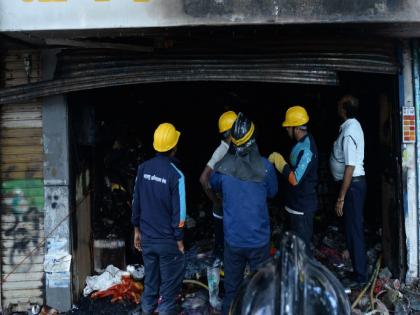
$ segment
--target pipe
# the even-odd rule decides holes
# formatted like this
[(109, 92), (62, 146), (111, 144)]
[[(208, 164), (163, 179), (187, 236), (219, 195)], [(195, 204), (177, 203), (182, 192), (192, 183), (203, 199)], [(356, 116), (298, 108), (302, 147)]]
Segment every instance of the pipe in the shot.
[(377, 275), (378, 275), (381, 264), (381, 262), (382, 256), (379, 256), (376, 263), (375, 270), (366, 286), (364, 287), (357, 297), (353, 303), (351, 307), (352, 310), (356, 307), (359, 302), (368, 289), (373, 283), (374, 279), (376, 279)]
[(371, 284), (370, 295), (371, 309), (374, 310), (374, 295), (373, 295), (376, 282), (376, 280), (378, 276), (379, 272), (379, 268), (377, 268), (374, 273), (374, 279), (372, 285)]
[(207, 290), (209, 290), (208, 286), (207, 286), (201, 282), (194, 280), (185, 279), (184, 281), (183, 279), (183, 283), (190, 284), (194, 284), (199, 286)]

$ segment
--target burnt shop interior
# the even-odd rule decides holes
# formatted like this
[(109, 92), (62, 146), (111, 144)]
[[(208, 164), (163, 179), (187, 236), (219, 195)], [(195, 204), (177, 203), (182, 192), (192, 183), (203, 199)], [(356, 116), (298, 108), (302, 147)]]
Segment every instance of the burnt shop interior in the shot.
[[(187, 249), (199, 243), (203, 251), (212, 251), (213, 229), (211, 209), (212, 205), (203, 192), (199, 180), (199, 176), (221, 139), (216, 125), (220, 115), (227, 110), (245, 113), (256, 125), (257, 141), (261, 155), (268, 156), (272, 151), (277, 151), (288, 157), (293, 143), (281, 125), (287, 108), (297, 104), (305, 107), (310, 115), (309, 129), (316, 141), (319, 153), (319, 209), (315, 217), (313, 242), (315, 247), (319, 246), (325, 233), (333, 226), (333, 232), (343, 228), (334, 213), (335, 185), (329, 170), (329, 154), (341, 123), (337, 114), (337, 101), (345, 93), (352, 93), (360, 99), (359, 119), (365, 133), (365, 166), (368, 188), (365, 210), (365, 227), (366, 247), (380, 246), (387, 264), (397, 276), (401, 271), (398, 218), (400, 207), (397, 193), (399, 189), (398, 172), (395, 155), (399, 145), (399, 117), (397, 105), (397, 76), (390, 75), (348, 72), (339, 72), (339, 85), (331, 86), (311, 84), (284, 84), (261, 82), (179, 82), (133, 85), (90, 90), (69, 94), (68, 99), (70, 114), (71, 155), (76, 214), (73, 220), (73, 230), (82, 231), (73, 241), (76, 252), (83, 249), (81, 239), (85, 239), (85, 253), (82, 258), (89, 263), (86, 272), (99, 272), (112, 262), (120, 267), (141, 262), (141, 254), (133, 248), (133, 228), (130, 223), (132, 193), (138, 164), (155, 155), (152, 145), (154, 129), (162, 122), (172, 122), (181, 133), (177, 155), (186, 180), (187, 200), (187, 219), (185, 241)], [(286, 228), (282, 203), (285, 181), (279, 176), (279, 193), (269, 204), (273, 243)]]
[[(267, 157), (274, 150), (288, 157), (294, 143), (281, 125), (287, 109), (294, 105), (304, 106), (310, 117), (308, 127), (316, 142), (319, 156), (318, 187), (319, 209), (314, 220), (313, 255), (341, 279), (345, 269), (330, 258), (345, 251), (343, 222), (335, 215), (336, 186), (329, 171), (329, 156), (341, 124), (337, 111), (337, 102), (344, 94), (352, 94), (360, 100), (358, 119), (362, 126), (365, 138), (365, 168), (368, 191), (365, 209), (365, 238), (368, 260), (368, 270), (370, 274), (380, 253), (394, 277), (404, 276), (406, 267), (406, 254), (402, 206), (401, 157), (400, 96), (398, 46), (393, 40), (365, 34), (355, 37), (346, 31), (319, 28), (305, 29), (252, 28), (242, 27), (232, 29), (204, 28), (179, 29), (158, 33), (150, 30), (141, 34), (129, 34), (108, 38), (110, 42), (132, 45), (135, 50), (123, 51), (108, 49), (66, 49), (58, 54), (55, 77), (70, 85), (73, 91), (66, 94), (69, 113), (69, 138), (72, 191), (72, 240), (75, 295), (83, 288), (85, 276), (103, 271), (110, 263), (124, 270), (127, 265), (142, 263), (141, 253), (133, 248), (133, 228), (130, 223), (132, 193), (138, 165), (155, 155), (152, 144), (154, 131), (161, 122), (171, 122), (181, 133), (177, 154), (186, 181), (187, 217), (184, 242), (187, 250), (203, 256), (212, 252), (214, 239), (212, 205), (204, 193), (199, 181), (200, 174), (221, 140), (217, 125), (220, 115), (226, 111), (242, 112), (255, 123), (257, 142), (261, 155)], [(268, 201), (271, 221), (272, 253), (276, 253), (276, 246), (287, 228), (286, 216), (283, 206), (285, 181), (279, 174), (279, 192), (275, 198)], [(153, 52), (138, 51), (138, 45), (142, 48), (153, 45)], [(82, 76), (86, 82), (73, 81)]]

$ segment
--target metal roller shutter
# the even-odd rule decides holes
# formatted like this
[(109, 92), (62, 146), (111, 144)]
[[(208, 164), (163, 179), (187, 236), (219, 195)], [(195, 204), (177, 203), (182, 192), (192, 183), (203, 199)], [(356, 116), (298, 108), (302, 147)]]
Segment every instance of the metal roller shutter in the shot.
[[(43, 172), (42, 119), (42, 107), (40, 101), (33, 101), (11, 105), (0, 105), (0, 169), (1, 191), (1, 215), (0, 219), (1, 229), (1, 300), (3, 308), (7, 308), (14, 304), (31, 303), (43, 303), (44, 277), (43, 265), (44, 259), (44, 247), (37, 248), (44, 238), (44, 195)], [(29, 82), (36, 82), (39, 77), (39, 56), (36, 52), (20, 51), (11, 51), (4, 57), (4, 86), (8, 87)]]
[(389, 74), (396, 74), (398, 70), (393, 42), (382, 40), (329, 40), (313, 39), (309, 40), (289, 39), (258, 43), (252, 42), (235, 43), (228, 47), (214, 49), (209, 42), (206, 46), (185, 43), (171, 49), (153, 53), (145, 53), (100, 49), (65, 49), (58, 57), (58, 64), (55, 80), (17, 86), (0, 91), (0, 103), (13, 102), (44, 96), (112, 86), (145, 83), (191, 81), (235, 81), (291, 83), (325, 85), (337, 85), (339, 71), (350, 71)]

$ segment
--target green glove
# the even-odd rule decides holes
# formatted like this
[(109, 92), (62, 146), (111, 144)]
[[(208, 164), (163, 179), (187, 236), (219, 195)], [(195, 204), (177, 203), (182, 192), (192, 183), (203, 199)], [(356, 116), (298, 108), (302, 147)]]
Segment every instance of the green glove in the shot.
[(283, 173), (284, 168), (287, 163), (281, 154), (277, 152), (272, 152), (274, 153), (271, 153), (268, 159), (270, 162), (274, 164), (277, 170), (281, 173)]

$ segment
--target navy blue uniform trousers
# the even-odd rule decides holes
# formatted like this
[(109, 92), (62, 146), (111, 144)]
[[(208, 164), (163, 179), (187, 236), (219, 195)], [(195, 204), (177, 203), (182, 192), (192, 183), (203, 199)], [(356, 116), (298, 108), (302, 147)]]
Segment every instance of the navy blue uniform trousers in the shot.
[(289, 218), (290, 230), (294, 233), (300, 238), (302, 239), (305, 244), (306, 248), (306, 252), (310, 258), (312, 255), (311, 244), (313, 233), (313, 223), (315, 212), (313, 211), (308, 211), (302, 215), (294, 214), (287, 212)]
[(256, 270), (260, 265), (269, 259), (270, 244), (268, 244), (258, 248), (247, 248), (233, 247), (225, 243), (224, 252), (224, 274), (225, 272), (224, 282), (225, 294), (222, 307), (223, 315), (228, 315), (230, 306), (241, 283), (244, 277), (244, 273), (247, 262), (249, 264), (251, 272)]
[(356, 180), (353, 180), (346, 194), (343, 206), (345, 231), (347, 245), (353, 265), (354, 275), (354, 280), (358, 282), (365, 282), (368, 280), (367, 269), (367, 260), (365, 247), (363, 223), (364, 219), (364, 207), (366, 196), (366, 182), (364, 177)]
[(215, 240), (214, 249), (214, 254), (216, 258), (223, 259), (224, 243), (224, 242), (223, 219), (221, 219), (213, 217), (214, 225)]
[(142, 249), (145, 271), (144, 292), (142, 296), (142, 311), (146, 314), (152, 314), (155, 310), (160, 295), (161, 299), (158, 309), (160, 314), (167, 315), (177, 314), (176, 309), (176, 299), (182, 288), (182, 283), (185, 273), (185, 257), (178, 249), (175, 240), (173, 243), (169, 242), (146, 242), (142, 243)]

